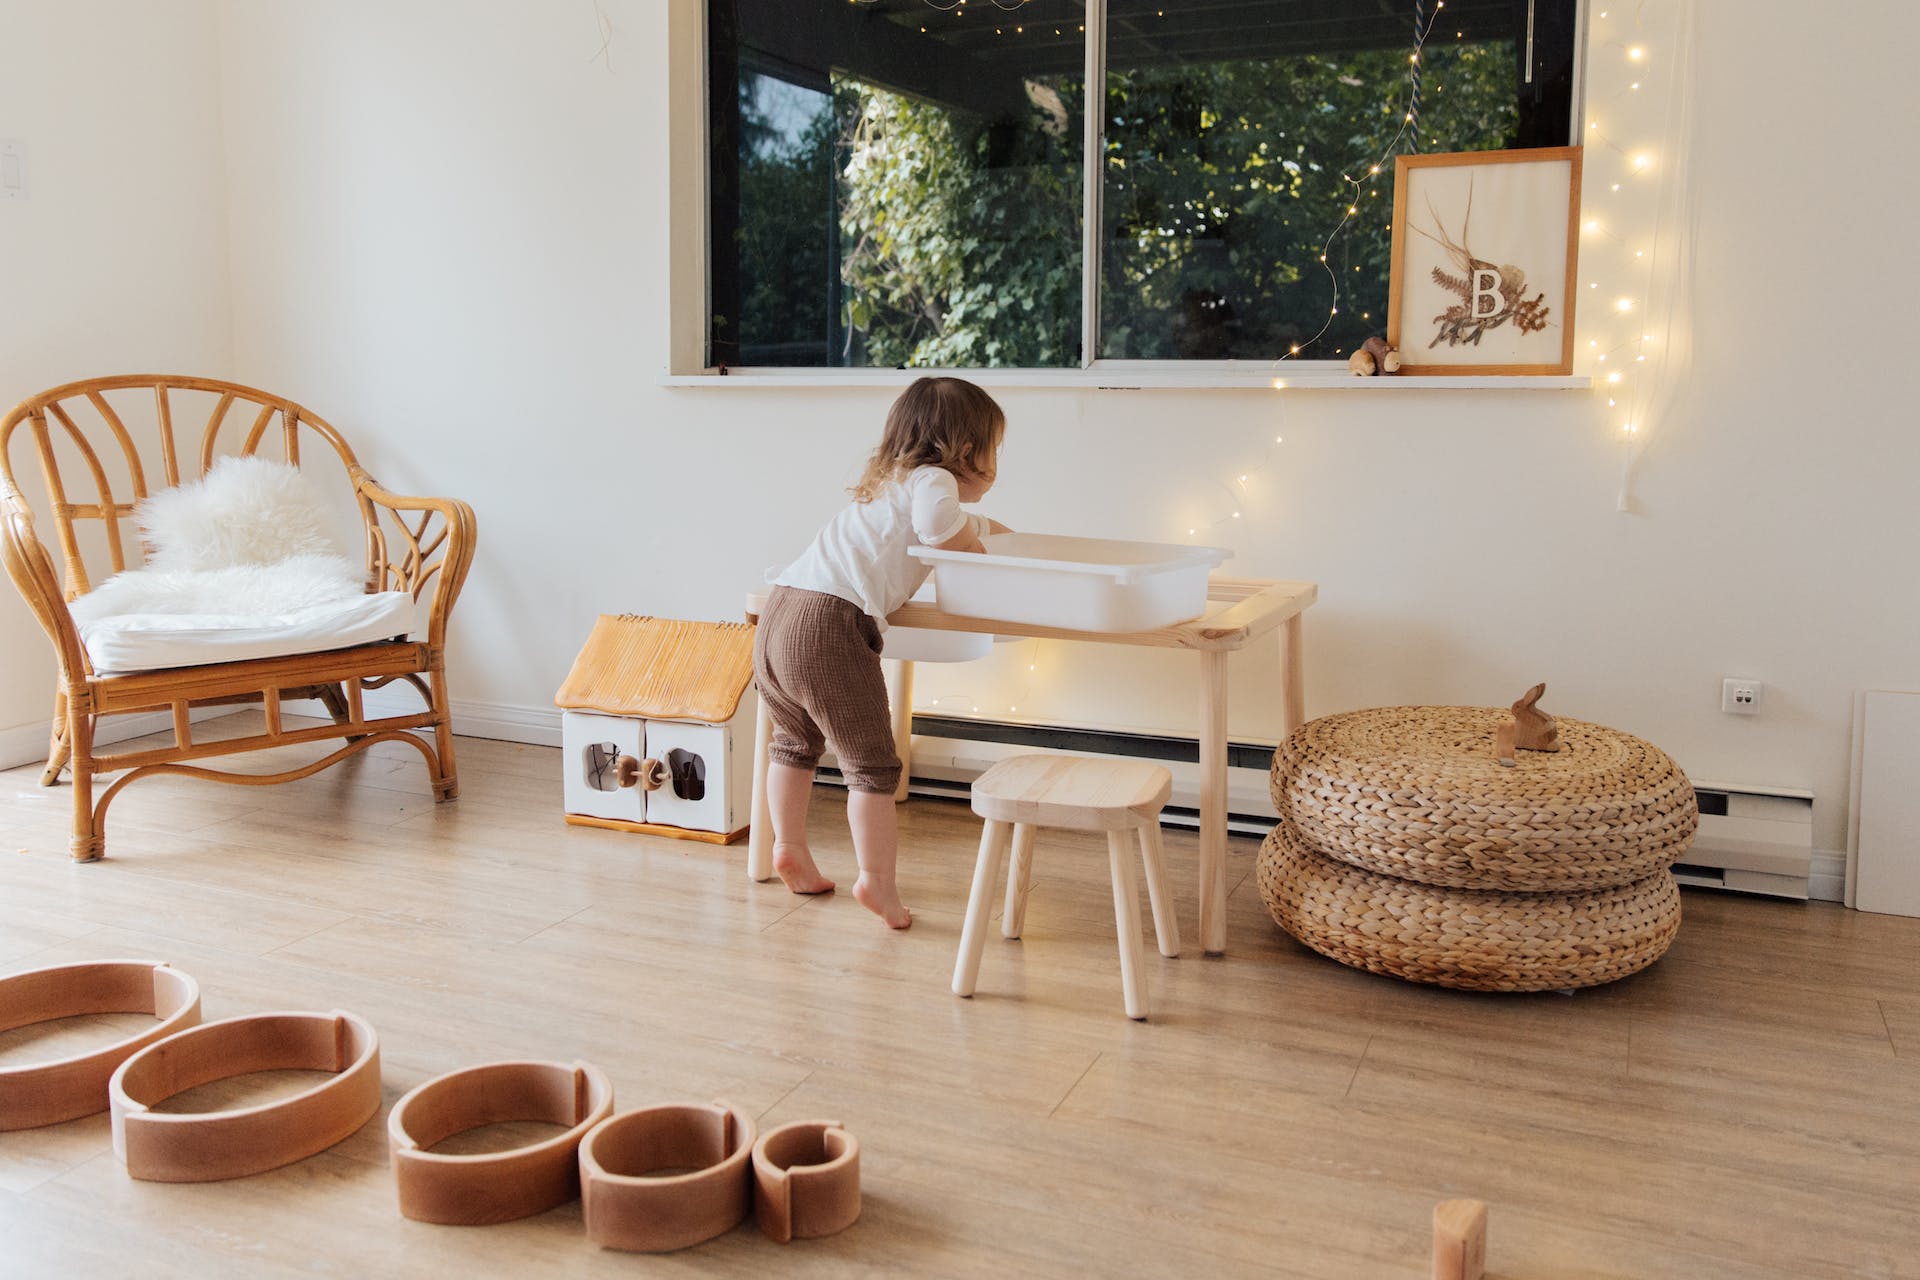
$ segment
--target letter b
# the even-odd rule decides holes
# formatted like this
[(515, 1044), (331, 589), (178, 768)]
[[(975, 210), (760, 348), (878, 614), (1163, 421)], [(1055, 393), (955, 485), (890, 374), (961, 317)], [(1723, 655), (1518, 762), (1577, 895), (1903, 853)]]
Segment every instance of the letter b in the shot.
[(1469, 318), (1476, 320), (1488, 319), (1500, 312), (1503, 306), (1503, 299), (1499, 290), (1500, 276), (1497, 270), (1476, 267), (1472, 272), (1472, 299)]

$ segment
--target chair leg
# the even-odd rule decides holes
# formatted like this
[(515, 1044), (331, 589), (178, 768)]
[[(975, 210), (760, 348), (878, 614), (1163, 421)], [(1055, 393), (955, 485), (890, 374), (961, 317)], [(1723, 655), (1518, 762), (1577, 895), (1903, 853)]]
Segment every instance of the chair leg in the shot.
[(93, 805), (93, 753), (94, 717), (87, 713), (70, 713), (69, 732), (73, 797), (73, 833), (70, 843), (72, 860), (83, 862), (98, 859), (104, 855), (104, 831), (96, 826)]
[(1128, 1017), (1138, 1020), (1146, 1019), (1148, 1005), (1146, 979), (1144, 969), (1132, 844), (1126, 831), (1110, 831), (1109, 836), (1110, 866), (1125, 1008)]
[(1012, 841), (1012, 859), (1007, 878), (1001, 934), (1008, 939), (1018, 939), (1022, 935), (1027, 901), (1032, 881), (1032, 855), (1036, 830), (1033, 824), (1023, 823), (1014, 825)]
[(1160, 827), (1156, 819), (1140, 829), (1140, 842), (1150, 904), (1160, 953), (1167, 957), (1177, 957), (1181, 949), (1177, 914), (1165, 881), (1164, 858)]
[(61, 689), (56, 694), (56, 706), (51, 727), (48, 758), (41, 780), (41, 786), (55, 786), (71, 754), (68, 707), (65, 691)]
[(1010, 823), (987, 820), (984, 827), (952, 983), (954, 994), (968, 998), (974, 993), (989, 920), (991, 896), (1000, 876), (1011, 832)]
[(341, 686), (334, 684), (315, 686), (315, 693), (335, 723), (346, 723), (349, 718), (349, 712), (345, 696)]
[[(315, 687), (315, 695), (322, 703), (331, 719), (337, 724), (347, 724), (351, 718), (351, 709), (343, 685), (330, 684)], [(345, 742), (356, 743), (364, 739), (367, 734), (347, 735)]]
[(432, 781), (436, 802), (452, 801), (458, 797), (459, 791), (453, 731), (451, 727), (449, 695), (443, 658), (436, 658), (430, 669), (432, 696), (432, 709), (435, 715), (437, 774)]

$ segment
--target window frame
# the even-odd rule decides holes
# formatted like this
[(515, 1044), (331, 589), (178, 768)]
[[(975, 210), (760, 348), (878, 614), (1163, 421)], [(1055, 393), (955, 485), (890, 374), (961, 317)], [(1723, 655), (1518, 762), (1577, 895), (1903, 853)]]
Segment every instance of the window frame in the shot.
[[(699, 273), (698, 336), (677, 332), (667, 371), (656, 381), (669, 387), (722, 385), (770, 387), (899, 386), (925, 375), (949, 374), (1000, 387), (1072, 387), (1126, 390), (1163, 389), (1321, 389), (1480, 390), (1501, 387), (1542, 390), (1585, 389), (1593, 385), (1589, 376), (1508, 375), (1354, 378), (1341, 360), (1302, 360), (1283, 355), (1267, 360), (1189, 360), (1100, 358), (1100, 255), (1103, 246), (1106, 125), (1107, 0), (1086, 0), (1084, 72), (1088, 86), (1099, 86), (1097, 98), (1090, 90), (1083, 114), (1081, 357), (1078, 366), (880, 367), (852, 366), (719, 366), (710, 364), (712, 241), (707, 169), (712, 137), (709, 0), (676, 0), (676, 8), (694, 7), (698, 45), (692, 84), (669, 92), (683, 107), (689, 90), (698, 96)], [(1590, 0), (1574, 0), (1575, 7), (1567, 145), (1581, 146), (1584, 129), (1585, 70)], [(670, 294), (678, 299), (685, 289), (677, 276)], [(687, 360), (689, 346), (698, 357)]]

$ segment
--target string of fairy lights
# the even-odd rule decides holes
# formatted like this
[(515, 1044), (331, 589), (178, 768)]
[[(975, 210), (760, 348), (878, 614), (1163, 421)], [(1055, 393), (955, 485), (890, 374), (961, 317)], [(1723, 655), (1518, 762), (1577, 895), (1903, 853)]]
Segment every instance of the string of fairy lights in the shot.
[(1335, 244), (1350, 223), (1359, 215), (1362, 191), (1368, 180), (1375, 179), (1399, 151), (1409, 132), (1417, 129), (1418, 108), (1421, 83), (1419, 70), (1421, 57), (1444, 8), (1445, 0), (1436, 0), (1433, 13), (1416, 31), (1415, 43), (1409, 55), (1406, 96), (1397, 131), (1360, 177), (1343, 171), (1341, 179), (1350, 189), (1344, 212), (1323, 240), (1318, 255), (1318, 263), (1327, 276), (1331, 289), (1328, 315), (1318, 331), (1304, 341), (1290, 344), (1289, 351), (1277, 358), (1274, 363), (1298, 357), (1301, 351), (1319, 341), (1333, 327), (1338, 315), (1341, 296), (1340, 279), (1329, 260)]
[(1632, 468), (1646, 445), (1663, 401), (1676, 384), (1687, 348), (1692, 252), (1685, 174), (1693, 104), (1690, 70), (1694, 9), (1692, 0), (1650, 8), (1643, 0), (1630, 11), (1596, 7), (1590, 18), (1582, 221), (1581, 272), (1588, 307), (1580, 314), (1581, 351), (1605, 405), (1607, 425), (1625, 447), (1618, 509), (1630, 511)]

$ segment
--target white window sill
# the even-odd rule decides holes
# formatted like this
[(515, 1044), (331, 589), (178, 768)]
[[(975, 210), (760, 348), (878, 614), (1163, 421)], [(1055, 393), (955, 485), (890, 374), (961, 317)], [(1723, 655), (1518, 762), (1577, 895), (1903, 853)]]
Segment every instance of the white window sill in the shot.
[(1472, 375), (1356, 377), (1337, 365), (1323, 363), (1247, 367), (1215, 366), (1186, 370), (1161, 368), (1005, 369), (856, 369), (752, 368), (694, 374), (663, 374), (656, 379), (657, 386), (681, 388), (896, 388), (928, 374), (953, 374), (990, 388), (1135, 390), (1456, 391), (1558, 391), (1591, 389), (1593, 382), (1589, 376)]

